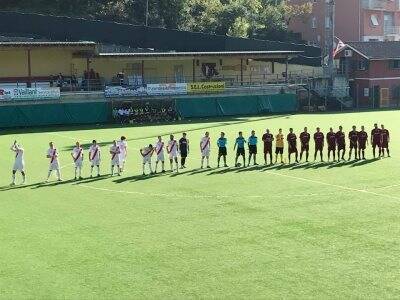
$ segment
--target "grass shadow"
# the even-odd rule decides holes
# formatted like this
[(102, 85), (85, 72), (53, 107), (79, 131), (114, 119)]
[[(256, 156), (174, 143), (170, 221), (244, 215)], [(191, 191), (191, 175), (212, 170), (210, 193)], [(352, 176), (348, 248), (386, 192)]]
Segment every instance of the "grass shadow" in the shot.
[(187, 175), (190, 176), (191, 176), (204, 173), (210, 172), (214, 169), (210, 168), (203, 168), (205, 169), (197, 168), (199, 169), (195, 169), (191, 171), (186, 172)]
[(352, 165), (356, 161), (348, 161), (342, 160), (340, 161), (335, 163), (334, 161), (329, 167), (328, 165), (328, 169), (338, 168)]
[(379, 158), (375, 158), (373, 159), (361, 160), (356, 162), (350, 166), (353, 168), (356, 167), (360, 167), (365, 165), (373, 163), (380, 160)]
[(208, 176), (213, 175), (221, 175), (237, 171), (238, 168), (230, 167), (227, 167), (223, 168), (219, 168), (214, 171), (213, 171), (206, 175)]

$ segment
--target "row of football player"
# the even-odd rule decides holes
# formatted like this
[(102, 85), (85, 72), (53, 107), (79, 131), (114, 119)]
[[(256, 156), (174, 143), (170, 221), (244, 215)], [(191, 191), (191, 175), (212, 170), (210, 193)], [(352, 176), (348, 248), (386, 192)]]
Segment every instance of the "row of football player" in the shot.
[[(150, 172), (153, 173), (151, 162), (153, 154), (157, 155), (155, 173), (160, 162), (162, 167), (162, 172), (165, 172), (164, 163), (164, 147), (168, 154), (172, 172), (175, 164), (178, 172), (178, 156), (181, 156), (181, 168), (185, 168), (186, 159), (189, 153), (189, 141), (185, 132), (178, 143), (172, 134), (166, 148), (160, 136), (155, 147), (151, 145), (140, 150), (143, 160), (143, 175), (145, 171), (145, 165), (149, 164)], [(243, 159), (243, 166), (246, 166), (245, 151), (245, 144), (248, 144), (249, 151), (248, 166), (253, 158), (254, 165), (257, 165), (257, 151), (258, 139), (254, 130), (246, 141), (241, 131), (236, 139), (234, 146), (236, 150), (235, 166), (237, 166), (240, 155)], [(335, 134), (332, 127), (326, 137), (328, 148), (328, 159), (329, 161), (332, 153), (334, 161), (336, 157), (336, 149), (338, 159), (344, 159), (346, 144), (345, 134), (341, 125)], [(362, 125), (360, 132), (354, 125), (349, 133), (350, 147), (349, 160), (354, 149), (355, 159), (361, 158), (365, 159), (365, 150), (368, 143), (368, 135)], [(283, 164), (284, 141), (285, 139), (281, 128), (275, 138), (267, 129), (262, 138), (264, 145), (264, 158), (266, 165), (268, 154), (272, 165), (272, 142), (276, 140), (275, 159), (276, 164), (279, 156)], [(111, 175), (114, 175), (115, 167), (119, 176), (123, 170), (127, 153), (127, 144), (125, 136), (119, 141), (114, 141), (110, 149), (111, 161)], [(382, 125), (380, 130), (376, 123), (371, 133), (371, 142), (375, 158), (375, 150), (379, 148), (379, 156), (384, 155), (385, 149), (389, 157), (389, 131)], [(16, 154), (13, 171), (13, 184), (15, 184), (15, 173), (20, 170), (25, 182), (25, 166), (23, 156), (23, 149), (15, 143), (11, 148)], [(75, 167), (75, 179), (81, 178), (84, 151), (78, 141), (71, 154)], [(51, 160), (47, 181), (53, 171), (56, 171), (58, 180), (61, 180), (60, 168), (58, 158), (58, 152), (53, 143), (51, 143), (46, 157)], [(100, 163), (101, 159), (100, 148), (95, 140), (89, 150), (89, 160), (91, 164), (91, 176), (93, 176), (93, 169), (97, 167), (97, 176), (100, 176)], [(211, 143), (209, 134), (207, 131), (200, 142), (201, 162), (201, 168), (203, 168), (205, 159), (207, 168), (211, 168), (209, 162)], [(307, 163), (308, 162), (311, 137), (306, 127), (300, 135), (301, 146), (300, 161), (305, 153)], [(298, 163), (297, 137), (291, 128), (286, 138), (288, 144), (289, 164), (293, 153)], [(223, 131), (217, 141), (218, 151), (218, 168), (222, 159), (226, 168), (227, 140)], [(325, 136), (318, 127), (314, 135), (315, 148), (314, 161), (319, 153), (322, 161)]]
[[(114, 141), (110, 149), (112, 165), (111, 171), (113, 176), (116, 166), (118, 176), (123, 171), (128, 151), (128, 147), (126, 139), (123, 135), (119, 141)], [(12, 174), (12, 181), (11, 185), (15, 185), (17, 171), (21, 172), (22, 178), (22, 184), (24, 184), (26, 180), (24, 148), (15, 141), (11, 147), (11, 149), (15, 154), (15, 159)], [(59, 153), (54, 143), (50, 141), (48, 150), (46, 156), (49, 160), (49, 169), (46, 182), (50, 179), (52, 172), (56, 172), (58, 181), (62, 181), (61, 174), (61, 167), (59, 161)], [(84, 158), (84, 150), (78, 141), (70, 154), (75, 167), (75, 179), (82, 179), (82, 169)], [(89, 160), (91, 164), (91, 177), (93, 177), (94, 168), (97, 168), (97, 176), (100, 176), (100, 172), (101, 152), (100, 147), (94, 139), (89, 150)]]
[[(238, 161), (239, 157), (243, 157), (243, 166), (246, 166), (245, 149), (246, 142), (249, 150), (248, 165), (253, 161), (254, 165), (257, 165), (257, 152), (258, 138), (253, 130), (250, 136), (247, 140), (243, 137), (243, 133), (239, 132), (238, 136), (235, 141), (234, 148), (236, 151), (235, 166), (239, 166)], [(286, 140), (288, 145), (289, 163), (290, 163), (293, 154), (297, 164), (298, 160), (299, 153), (301, 161), (305, 153), (306, 162), (308, 162), (311, 136), (306, 127), (300, 135), (301, 148), (300, 154), (297, 145), (297, 137), (292, 128), (290, 128)], [(268, 156), (270, 159), (270, 164), (273, 164), (273, 154), (272, 145), (274, 140), (276, 145), (275, 150), (275, 163), (277, 163), (279, 155), (281, 163), (284, 163), (283, 158), (285, 143), (285, 138), (281, 128), (275, 138), (268, 128), (262, 138), (264, 145), (264, 160), (266, 165)], [(336, 150), (338, 160), (344, 160), (346, 149), (346, 136), (341, 125), (336, 133), (331, 127), (326, 136), (326, 140), (328, 147), (328, 162), (332, 154), (334, 162), (336, 159)], [(178, 172), (178, 153), (181, 157), (181, 168), (185, 168), (185, 164), (189, 151), (189, 142), (185, 132), (179, 142), (177, 142), (172, 134), (167, 146), (172, 172), (174, 161)], [(353, 150), (355, 159), (365, 159), (365, 150), (368, 143), (368, 134), (365, 129), (362, 125), (359, 132), (354, 125), (348, 135), (350, 146), (349, 161), (351, 158)], [(389, 157), (389, 131), (382, 125), (380, 130), (376, 123), (371, 133), (371, 144), (373, 148), (374, 158), (376, 155), (376, 148), (379, 152), (379, 157), (384, 155), (385, 149)], [(145, 172), (145, 165), (148, 164), (151, 172), (153, 172), (151, 165), (152, 154), (156, 153), (156, 172), (158, 163), (162, 162), (162, 170), (164, 173), (164, 144), (160, 136), (155, 146), (150, 145), (140, 151), (143, 158), (143, 175)], [(204, 165), (204, 160), (207, 160), (207, 168), (210, 168), (209, 161), (211, 141), (207, 131), (200, 142), (201, 162), (201, 169)], [(223, 131), (217, 141), (218, 151), (217, 165), (219, 168), (222, 157), (224, 163), (224, 167), (227, 167), (226, 161), (227, 151), (227, 139)], [(315, 144), (314, 160), (316, 160), (318, 152), (320, 155), (321, 161), (323, 161), (323, 151), (325, 143), (325, 136), (318, 127), (313, 137)]]

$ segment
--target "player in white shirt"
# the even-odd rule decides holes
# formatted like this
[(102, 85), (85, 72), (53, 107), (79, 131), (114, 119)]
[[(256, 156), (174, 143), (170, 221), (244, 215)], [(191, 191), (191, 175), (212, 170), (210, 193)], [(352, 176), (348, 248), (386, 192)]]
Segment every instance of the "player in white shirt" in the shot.
[(100, 177), (100, 170), (101, 154), (101, 150), (99, 145), (98, 145), (96, 140), (94, 140), (93, 139), (92, 144), (89, 150), (89, 159), (91, 166), (91, 174), (90, 176), (92, 179), (93, 175), (93, 170), (95, 166), (97, 169), (97, 177)]
[(203, 168), (204, 164), (204, 160), (206, 157), (207, 163), (207, 168), (210, 168), (209, 162), (210, 152), (210, 148), (211, 144), (209, 134), (209, 132), (206, 132), (204, 137), (201, 139), (200, 144), (200, 149), (202, 158), (201, 161), (201, 168)]
[(120, 151), (119, 157), (120, 163), (120, 172), (123, 172), (124, 170), (125, 165), (128, 152), (128, 145), (125, 136), (121, 136), (121, 138), (119, 142), (118, 140), (118, 144)]
[(62, 181), (61, 176), (59, 160), (59, 155), (57, 150), (53, 142), (50, 142), (49, 145), (50, 148), (48, 149), (46, 157), (51, 160), (50, 161), (50, 162), (48, 174), (46, 181), (47, 183), (51, 175), (52, 171), (56, 171), (58, 181)]
[(23, 179), (21, 184), (25, 184), (26, 178), (25, 170), (24, 153), (24, 149), (14, 141), (14, 143), (11, 147), (10, 149), (15, 153), (15, 160), (12, 173), (12, 181), (11, 186), (14, 186), (16, 183), (16, 175), (17, 171), (21, 172), (21, 174)]
[(158, 163), (161, 162), (162, 166), (162, 173), (165, 173), (165, 167), (164, 148), (164, 143), (161, 136), (158, 136), (158, 140), (156, 144), (155, 150), (157, 157), (155, 171), (156, 174), (157, 172)]
[(114, 139), (113, 144), (110, 148), (111, 160), (111, 176), (115, 175), (114, 174), (114, 168), (117, 167), (117, 173), (119, 177), (120, 175), (120, 149), (117, 143)]
[(79, 142), (76, 142), (76, 144), (71, 153), (71, 157), (72, 157), (75, 168), (74, 167), (75, 175), (74, 179), (76, 180), (79, 178), (80, 180), (83, 179), (81, 175), (82, 175), (82, 169), (84, 156), (84, 152)]
[(149, 165), (150, 173), (150, 174), (154, 174), (153, 173), (151, 162), (151, 159), (154, 152), (154, 149), (152, 145), (150, 144), (149, 146), (142, 149), (140, 149), (140, 154), (142, 155), (143, 159), (143, 175), (147, 175), (145, 173), (145, 167), (147, 163)]
[(176, 171), (179, 172), (178, 163), (178, 144), (173, 135), (170, 135), (170, 139), (167, 146), (167, 151), (169, 155), (171, 170), (172, 173), (173, 171), (173, 163), (175, 160), (176, 167)]

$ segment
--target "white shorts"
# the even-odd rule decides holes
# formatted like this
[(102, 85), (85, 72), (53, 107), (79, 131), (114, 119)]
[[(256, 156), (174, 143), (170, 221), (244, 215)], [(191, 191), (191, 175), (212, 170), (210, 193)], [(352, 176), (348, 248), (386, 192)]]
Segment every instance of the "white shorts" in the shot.
[(120, 165), (120, 161), (119, 156), (116, 156), (115, 158), (111, 160), (111, 165), (114, 166), (118, 166)]
[(60, 169), (59, 162), (57, 161), (52, 162), (54, 163), (50, 163), (49, 170), (51, 171), (58, 170)]
[(143, 164), (150, 163), (151, 163), (151, 156), (145, 156), (147, 157), (143, 157)]
[(169, 159), (174, 159), (178, 157), (178, 153), (176, 152), (170, 152), (169, 155)]
[(75, 167), (78, 168), (82, 168), (83, 162), (82, 160), (78, 160), (74, 162)]
[(126, 163), (126, 153), (120, 153), (119, 156), (119, 161), (124, 163), (125, 161)]
[(204, 150), (203, 149), (201, 155), (202, 153), (202, 157), (209, 157), (210, 155), (210, 150), (208, 149)]
[(101, 165), (100, 164), (100, 159), (95, 159), (90, 161), (92, 167), (97, 166)]
[(159, 161), (164, 162), (165, 160), (164, 156), (164, 152), (160, 152), (162, 153), (157, 154), (157, 163)]
[(13, 171), (22, 171), (22, 173), (25, 169), (25, 166), (24, 162), (19, 162), (21, 161), (17, 162), (17, 160), (14, 164), (13, 169)]

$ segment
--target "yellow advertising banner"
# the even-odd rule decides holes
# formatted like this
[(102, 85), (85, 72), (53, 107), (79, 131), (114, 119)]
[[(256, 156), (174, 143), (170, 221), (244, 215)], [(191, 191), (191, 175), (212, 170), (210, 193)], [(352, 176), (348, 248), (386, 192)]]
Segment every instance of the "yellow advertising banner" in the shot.
[(219, 92), (223, 92), (225, 89), (225, 82), (196, 82), (192, 83), (188, 83), (187, 90), (188, 88), (188, 93), (200, 93)]

